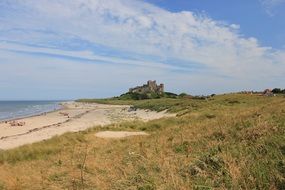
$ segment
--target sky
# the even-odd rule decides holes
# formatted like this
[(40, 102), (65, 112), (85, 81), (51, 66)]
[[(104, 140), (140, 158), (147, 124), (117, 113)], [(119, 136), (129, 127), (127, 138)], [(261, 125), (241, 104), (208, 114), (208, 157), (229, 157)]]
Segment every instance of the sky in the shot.
[(277, 87), (284, 88), (285, 72), (285, 0), (183, 0), (59, 0), (0, 0), (0, 100), (42, 100), (61, 99), (98, 98), (116, 96), (126, 92), (131, 87), (146, 83), (147, 80), (155, 80), (159, 83), (164, 83), (167, 91), (178, 93), (184, 92), (196, 95), (233, 92), (244, 90), (260, 90)]

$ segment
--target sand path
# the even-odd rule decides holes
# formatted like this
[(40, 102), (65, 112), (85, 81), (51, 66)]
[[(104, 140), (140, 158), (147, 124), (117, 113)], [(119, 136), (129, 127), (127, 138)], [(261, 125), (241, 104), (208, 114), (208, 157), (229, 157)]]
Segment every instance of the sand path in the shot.
[(140, 136), (149, 135), (148, 133), (142, 132), (136, 132), (120, 131), (101, 131), (103, 132), (99, 132), (95, 134), (96, 137), (105, 138), (115, 139), (128, 137), (131, 136)]
[[(49, 113), (17, 120), (17, 122), (25, 122), (25, 126), (12, 126), (8, 123), (4, 122), (0, 123), (0, 149), (11, 149), (22, 145), (36, 142), (51, 138), (56, 135), (60, 135), (69, 132), (75, 132), (84, 130), (96, 126), (102, 126), (118, 122), (139, 119), (145, 121), (166, 117), (173, 116), (164, 112), (155, 112), (144, 110), (135, 110), (137, 111), (130, 110), (130, 106), (120, 105), (87, 104), (83, 103), (67, 102), (69, 103), (64, 103), (64, 109)], [(64, 116), (64, 114), (68, 114), (68, 116)]]

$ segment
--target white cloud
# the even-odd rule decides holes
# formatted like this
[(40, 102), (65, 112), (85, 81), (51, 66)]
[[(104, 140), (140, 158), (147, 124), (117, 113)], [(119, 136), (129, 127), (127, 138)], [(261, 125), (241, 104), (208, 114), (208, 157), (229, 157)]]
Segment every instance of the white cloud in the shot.
[[(141, 1), (133, 0), (53, 0), (3, 0), (0, 4), (0, 40), (7, 42), (0, 44), (0, 49), (10, 49), (19, 51), (44, 53), (67, 56), (71, 56), (84, 59), (90, 59), (95, 61), (112, 63), (117, 67), (125, 67), (125, 65), (148, 68), (139, 70), (131, 80), (141, 75), (148, 76), (147, 72), (152, 69), (163, 79), (168, 80), (161, 73), (167, 74), (174, 70), (191, 68), (193, 64), (202, 67), (199, 74), (207, 80), (216, 80), (223, 84), (217, 76), (232, 77), (240, 81), (231, 83), (241, 88), (243, 84), (251, 84), (253, 88), (257, 80), (264, 81), (274, 77), (283, 77), (285, 68), (284, 51), (261, 46), (256, 38), (245, 38), (239, 32), (240, 25), (236, 24), (225, 24), (205, 16), (186, 11), (173, 13)], [(117, 55), (108, 54), (103, 56), (98, 54), (98, 50), (92, 46), (98, 46), (113, 50), (120, 51)], [(184, 73), (179, 76), (189, 79), (188, 84), (196, 80)], [(139, 55), (137, 60), (131, 59), (132, 55)], [(91, 45), (82, 46), (81, 41)], [(277, 4), (277, 0), (271, 1), (272, 5)], [(33, 47), (24, 45), (32, 43)], [(269, 5), (268, 0), (262, 2)], [(23, 44), (15, 46), (15, 42)], [(180, 81), (176, 79), (176, 87)], [(183, 82), (185, 90), (187, 84)], [(80, 42), (73, 42), (79, 39)], [(170, 65), (169, 60), (173, 60)], [(2, 52), (0, 56), (6, 53)], [(105, 67), (101, 65), (96, 67)]]
[(285, 3), (285, 0), (259, 0), (262, 5), (264, 8), (267, 14), (272, 17), (275, 15), (275, 8), (280, 5)]
[(91, 51), (69, 51), (57, 49), (38, 47), (27, 46), (23, 45), (4, 42), (0, 42), (0, 50), (18, 53), (31, 54), (39, 54), (49, 56), (61, 56), (62, 58), (77, 59), (84, 61), (95, 62), (104, 62), (116, 64), (127, 65), (131, 65), (145, 67), (164, 69), (174, 69), (179, 70), (183, 69), (183, 68), (173, 65), (168, 65), (163, 63), (147, 61), (144, 61), (129, 59), (124, 58), (124, 59), (116, 57), (111, 55), (107, 56), (102, 56), (93, 54)]

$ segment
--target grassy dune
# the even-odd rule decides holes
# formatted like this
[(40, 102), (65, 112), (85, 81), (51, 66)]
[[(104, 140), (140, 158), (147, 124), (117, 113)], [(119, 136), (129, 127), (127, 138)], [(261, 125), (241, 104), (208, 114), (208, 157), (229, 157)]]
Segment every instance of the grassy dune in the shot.
[[(253, 95), (242, 95), (233, 94), (229, 95), (217, 96), (207, 101), (203, 100), (177, 99), (162, 99), (135, 101), (103, 100), (85, 100), (83, 101), (119, 104), (133, 104), (135, 107), (160, 111), (166, 109), (170, 112), (176, 112), (178, 117), (155, 120), (145, 123), (137, 121), (112, 125), (102, 128), (96, 128), (78, 133), (70, 133), (42, 142), (24, 146), (14, 149), (0, 152), (0, 189), (87, 189), (138, 189), (142, 190), (163, 189), (285, 189), (285, 100), (284, 96), (270, 97), (265, 97)], [(93, 133), (106, 129), (115, 130), (145, 131), (151, 134), (150, 136), (134, 137), (118, 140), (107, 140), (96, 138)]]

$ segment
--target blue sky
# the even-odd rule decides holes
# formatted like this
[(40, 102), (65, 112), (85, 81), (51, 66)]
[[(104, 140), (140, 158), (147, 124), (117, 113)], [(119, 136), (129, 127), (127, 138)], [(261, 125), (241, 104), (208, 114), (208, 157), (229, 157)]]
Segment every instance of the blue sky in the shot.
[(0, 5), (0, 84), (1, 90), (0, 99), (68, 99), (115, 96), (127, 91), (129, 87), (135, 86), (143, 83), (150, 79), (154, 79), (165, 84), (167, 91), (200, 94), (221, 93), (244, 90), (260, 90), (266, 88), (279, 87), (284, 88), (285, 70), (285, 17), (285, 0), (242, 0), (238, 1), (220, 0), (213, 1), (207, 0), (113, 0), (108, 1), (102, 0), (1, 0)]
[(237, 0), (215, 0), (214, 2), (209, 0), (146, 0), (149, 2), (173, 12), (186, 11), (190, 11), (198, 13), (203, 13), (207, 15), (213, 19), (218, 20), (224, 21), (228, 23), (235, 23), (240, 25), (240, 32), (245, 36), (250, 37), (254, 36), (255, 38), (259, 39), (260, 43), (265, 46), (270, 46), (276, 48), (284, 48), (285, 40), (285, 24), (284, 20), (285, 16), (285, 4), (283, 0)]

